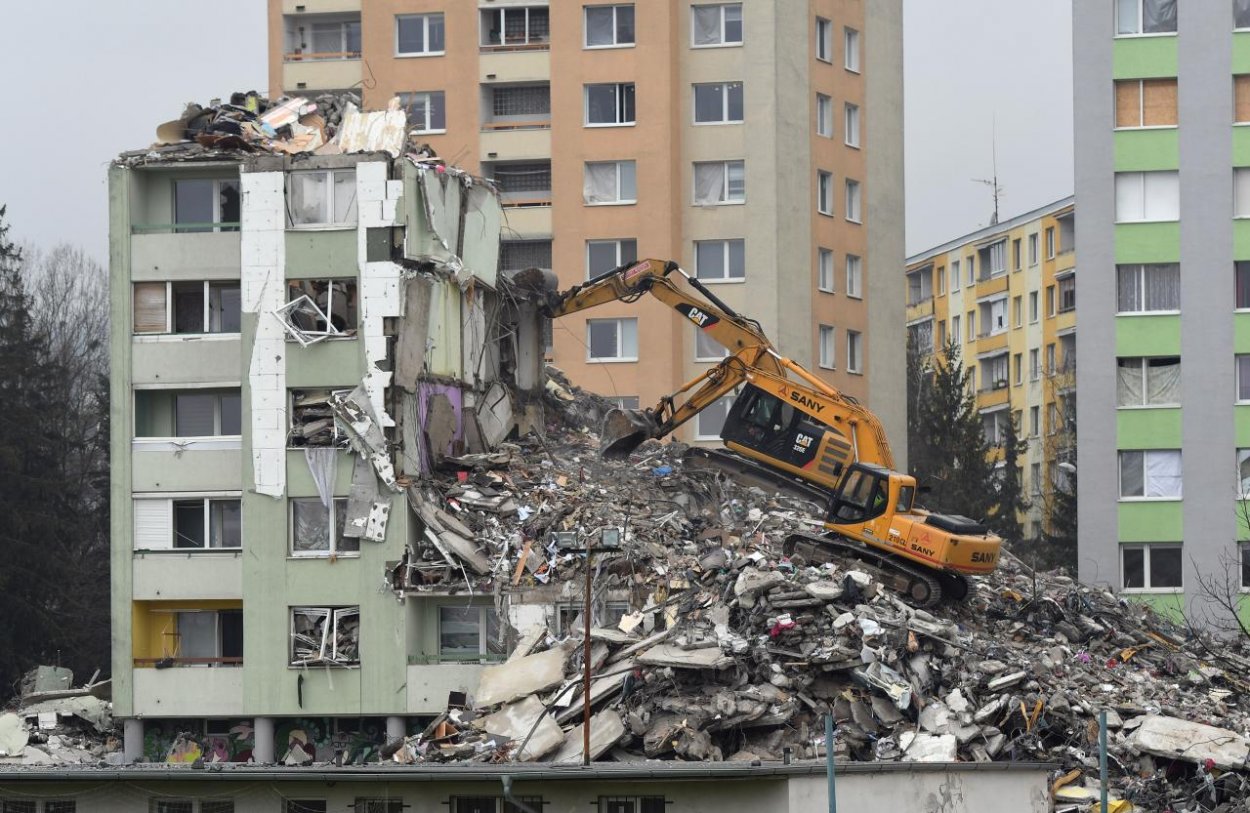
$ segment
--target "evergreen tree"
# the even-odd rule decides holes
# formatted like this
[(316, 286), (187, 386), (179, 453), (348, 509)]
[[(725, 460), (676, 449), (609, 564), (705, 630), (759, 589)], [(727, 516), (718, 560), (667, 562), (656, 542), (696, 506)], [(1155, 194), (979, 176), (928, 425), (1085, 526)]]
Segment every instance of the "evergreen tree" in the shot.
[(998, 503), (991, 525), (996, 532), (1005, 539), (1015, 543), (1023, 542), (1023, 531), (1020, 521), (1020, 515), (1029, 509), (1030, 505), (1024, 494), (1019, 461), (1020, 455), (1027, 451), (1027, 440), (1020, 438), (1014, 417), (1008, 420), (1002, 444), (1003, 450), (1003, 467), (997, 481)]

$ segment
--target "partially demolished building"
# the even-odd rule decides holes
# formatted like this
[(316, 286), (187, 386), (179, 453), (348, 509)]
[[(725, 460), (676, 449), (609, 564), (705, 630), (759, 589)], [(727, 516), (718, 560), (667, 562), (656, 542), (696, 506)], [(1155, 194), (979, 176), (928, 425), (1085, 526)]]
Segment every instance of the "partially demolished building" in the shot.
[[(125, 725), (127, 761), (141, 756), (145, 743), (190, 717), (227, 731), (242, 717), (255, 726), (256, 758), (271, 762), (274, 718), (284, 716), (372, 720), (392, 735), (406, 733), (404, 717), (443, 710), (448, 689), (466, 688), (478, 666), (439, 666), (436, 641), (439, 600), (398, 602), (380, 580), (423, 528), (408, 505), (421, 503), (416, 481), (444, 456), (488, 452), (509, 433), (541, 421), (542, 339), (538, 305), (497, 273), (501, 215), (497, 193), (487, 184), (410, 148), (403, 110), (360, 113), (351, 103), (316, 106), (303, 98), (273, 106), (250, 96), (208, 109), (190, 108), (180, 121), (161, 126), (166, 143), (121, 156), (110, 169), (112, 365), (112, 585), (114, 704)], [(466, 640), (478, 634), (476, 607), (490, 605), (489, 595), (456, 599), (455, 622)]]

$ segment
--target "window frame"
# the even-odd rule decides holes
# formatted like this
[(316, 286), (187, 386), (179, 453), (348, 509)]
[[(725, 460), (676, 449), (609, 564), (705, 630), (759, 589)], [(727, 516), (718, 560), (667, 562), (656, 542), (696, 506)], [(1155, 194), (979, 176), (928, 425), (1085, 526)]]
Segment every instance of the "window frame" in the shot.
[[(609, 3), (607, 4), (590, 4), (583, 6), (583, 50), (598, 50), (636, 47), (637, 35), (637, 16), (636, 3)], [(613, 42), (609, 44), (590, 44), (589, 39), (589, 14), (592, 9), (598, 10), (611, 9), (612, 13), (612, 24)], [(627, 7), (633, 10), (634, 18), (634, 39), (628, 42), (620, 41), (620, 25), (618, 17), (619, 10)]]
[(639, 795), (627, 795), (625, 796), (597, 796), (595, 803), (596, 809), (595, 813), (610, 813), (614, 809), (608, 806), (612, 803), (629, 802), (633, 805), (626, 813), (663, 813), (667, 808), (668, 803), (665, 796)]
[[(723, 160), (699, 161), (692, 162), (692, 205), (700, 208), (712, 206), (742, 205), (746, 203), (746, 182), (745, 159), (727, 159)], [(700, 202), (698, 196), (698, 166), (715, 166), (720, 164), (722, 171), (722, 179), (721, 183), (722, 197), (714, 202)], [(741, 197), (736, 198), (732, 197), (731, 178), (731, 165), (740, 165), (742, 174), (742, 188)]]
[[(493, 605), (485, 604), (454, 605), (447, 603), (442, 603), (437, 606), (436, 621), (436, 636), (438, 643), (438, 662), (443, 663), (480, 663), (503, 662), (508, 656), (507, 652), (491, 652), (490, 632), (491, 616), (495, 616), (495, 625), (501, 628), (505, 620), (497, 612)], [(478, 646), (476, 652), (447, 649), (443, 647), (443, 629), (444, 625), (443, 610), (477, 610), (477, 622)], [(506, 644), (500, 642), (501, 646), (506, 650)]]
[[(297, 559), (355, 558), (360, 556), (360, 538), (343, 536), (340, 540), (338, 516), (340, 511), (346, 513), (349, 500), (347, 496), (332, 496), (330, 506), (326, 507), (329, 519), (326, 530), (328, 538), (328, 546), (324, 549), (297, 550), (295, 546), (296, 536), (296, 523), (295, 518), (296, 502), (321, 504), (320, 497), (288, 497), (287, 519), (289, 528), (287, 558)], [(339, 549), (346, 539), (355, 539), (356, 549)]]
[[(427, 90), (398, 93), (403, 109), (408, 113), (411, 131), (426, 134), (443, 134), (447, 132), (446, 92), (442, 90)], [(443, 127), (439, 128), (431, 126), (421, 127), (411, 126), (415, 119), (412, 114), (412, 109), (418, 97), (424, 97), (424, 124), (432, 125), (435, 119), (434, 112), (436, 108), (434, 102), (435, 96), (442, 97), (437, 106), (442, 110)]]
[[(1118, 79), (1113, 81), (1113, 92), (1115, 96), (1113, 100), (1114, 113), (1113, 118), (1115, 131), (1177, 129), (1179, 122), (1179, 109), (1177, 109), (1176, 122), (1169, 124), (1145, 124), (1145, 86), (1147, 82), (1154, 82), (1170, 80), (1175, 86), (1177, 82), (1176, 77), (1146, 77), (1142, 78), (1134, 78)], [(1137, 87), (1137, 125), (1122, 125), (1118, 124), (1119, 105), (1118, 100), (1118, 90), (1121, 85), (1126, 86), (1134, 82)]]
[[(237, 232), (241, 231), (242, 203), (241, 178), (215, 178), (183, 177), (171, 179), (171, 196), (170, 201), (172, 230), (174, 234)], [(211, 223), (188, 221), (185, 226), (178, 220), (178, 184), (183, 183), (197, 183), (206, 181), (211, 183), (211, 191), (212, 219)], [(240, 221), (222, 221), (222, 184), (228, 184), (234, 186), (238, 199)]]
[[(178, 340), (187, 336), (235, 338), (241, 334), (241, 285), (239, 280), (198, 280), (133, 281), (131, 285), (131, 338), (171, 337)], [(185, 285), (201, 282), (203, 303), (202, 308), (201, 331), (175, 331), (175, 316), (174, 285)], [(141, 286), (150, 287), (159, 285), (164, 287), (165, 317), (163, 329), (158, 331), (137, 331), (135, 324), (135, 296)], [(239, 308), (234, 316), (239, 325), (239, 329), (231, 331), (212, 329), (213, 313), (213, 292), (215, 288), (221, 290), (236, 290)], [(223, 308), (218, 316), (219, 320), (228, 312)]]
[(846, 221), (862, 225), (862, 186), (859, 180), (844, 177), (844, 202), (845, 208), (843, 217)]
[[(636, 95), (636, 82), (603, 82), (601, 83), (583, 83), (583, 116), (583, 127), (588, 128), (632, 127), (637, 125)], [(612, 88), (614, 97), (613, 107), (616, 120), (609, 122), (591, 122), (591, 110), (590, 97), (591, 91), (596, 88)], [(627, 88), (632, 89), (633, 95), (632, 101), (628, 100)], [(631, 113), (633, 117), (628, 119), (624, 117)]]
[(847, 359), (846, 373), (850, 374), (863, 375), (863, 332), (848, 329), (846, 333)]
[(858, 255), (846, 254), (844, 259), (846, 278), (846, 284), (845, 293), (848, 298), (863, 300), (862, 277), (862, 271), (863, 265), (862, 258)]
[[(479, 7), (478, 12), (479, 38), (479, 48), (481, 52), (490, 53), (496, 51), (523, 50), (549, 50), (551, 41), (550, 10), (546, 5), (537, 4), (531, 5), (523, 5), (492, 7)], [(524, 40), (508, 41), (508, 14), (515, 15), (519, 12), (524, 12)], [(547, 13), (547, 31), (545, 35), (534, 34), (531, 29), (530, 17), (531, 11), (541, 10)], [(489, 29), (485, 24), (487, 15), (498, 15), (500, 42), (489, 42), (488, 33)]]
[(834, 215), (832, 185), (833, 185), (834, 175), (832, 171), (817, 169), (817, 212), (822, 215), (833, 217)]
[[(1157, 402), (1151, 402), (1146, 399), (1149, 391), (1148, 380), (1151, 361), (1161, 359), (1174, 359), (1179, 367), (1181, 363), (1180, 356), (1125, 356), (1116, 358), (1117, 371), (1121, 366), (1134, 366), (1141, 370), (1142, 392), (1141, 403), (1121, 404), (1117, 386), (1116, 409), (1121, 410), (1167, 408), (1176, 408), (1182, 405), (1181, 400)], [(1128, 361), (1137, 361), (1136, 365), (1120, 364)]]
[[(586, 362), (592, 364), (631, 363), (639, 362), (638, 335), (637, 331), (638, 323), (638, 317), (606, 317), (604, 318), (591, 318), (586, 320)], [(592, 355), (593, 349), (591, 338), (591, 324), (597, 324), (616, 323), (616, 341), (618, 353), (625, 351), (626, 335), (622, 326), (631, 321), (634, 325), (633, 341), (634, 345), (632, 355), (624, 355), (597, 357)]]
[(833, 24), (831, 20), (817, 15), (814, 22), (815, 50), (815, 59), (821, 62), (833, 64)]
[[(745, 106), (744, 83), (740, 81), (726, 81), (724, 82), (697, 82), (691, 84), (692, 92), (692, 126), (718, 126), (745, 123)], [(698, 96), (700, 88), (713, 88), (720, 87), (720, 104), (722, 118), (713, 120), (698, 120)], [(739, 107), (742, 112), (742, 117), (735, 119), (729, 117), (732, 107), (731, 100), (732, 90), (736, 87), (740, 96)]]
[(832, 325), (819, 324), (817, 337), (818, 341), (817, 349), (818, 365), (821, 369), (836, 370), (836, 327)]
[[(363, 660), (359, 651), (361, 639), (360, 631), (360, 605), (290, 605), (288, 609), (288, 627), (287, 668), (302, 669), (310, 665), (314, 665), (329, 668), (359, 668)], [(297, 614), (324, 613), (326, 614), (326, 623), (322, 631), (322, 639), (317, 658), (300, 660), (296, 658), (295, 645), (295, 619)], [(337, 658), (338, 637), (335, 632), (341, 619), (340, 614), (344, 620), (353, 616), (357, 619), (357, 659), (341, 659)]]
[[(1184, 576), (1183, 542), (1145, 542), (1119, 545), (1119, 571), (1120, 579), (1119, 592), (1131, 594), (1157, 593), (1162, 594), (1180, 594), (1184, 592)], [(1181, 584), (1174, 586), (1154, 586), (1151, 582), (1151, 550), (1178, 550), (1182, 552), (1181, 565)], [(1142, 587), (1126, 587), (1124, 554), (1129, 550), (1142, 552)]]
[(1135, 0), (1136, 20), (1135, 32), (1121, 32), (1120, 18), (1121, 2), (1115, 2), (1113, 13), (1114, 38), (1156, 37), (1177, 36), (1178, 30), (1153, 32), (1144, 32), (1144, 0)]
[(817, 251), (817, 290), (826, 293), (835, 294), (834, 270), (835, 262), (834, 249), (818, 246)]
[[(1146, 277), (1147, 268), (1170, 268), (1175, 267), (1178, 277), (1180, 273), (1179, 263), (1116, 263), (1117, 287), (1116, 293), (1117, 301), (1116, 316), (1130, 316), (1172, 314), (1179, 314), (1181, 310), (1179, 301), (1177, 308), (1162, 310), (1153, 310), (1145, 308), (1147, 288)], [(1140, 310), (1120, 310), (1121, 291), (1119, 285), (1121, 272), (1126, 269), (1132, 269), (1134, 273), (1137, 297), (1144, 307)], [(1179, 299), (1180, 288), (1178, 283), (1177, 290)]]
[[(284, 186), (285, 228), (289, 230), (338, 230), (355, 229), (359, 221), (358, 191), (357, 187), (356, 167), (348, 167), (292, 170), (287, 173)], [(322, 174), (327, 182), (325, 187), (327, 191), (323, 204), (322, 214), (330, 219), (319, 221), (295, 222), (292, 206), (292, 185), (297, 177)], [(342, 221), (334, 220), (336, 207), (336, 175), (351, 175), (352, 181), (352, 196), (347, 213), (347, 219)]]
[(1057, 307), (1057, 314), (1063, 314), (1076, 310), (1076, 279), (1074, 274), (1056, 277)]
[[(1116, 224), (1143, 223), (1156, 223), (1179, 222), (1180, 216), (1179, 193), (1179, 172), (1175, 170), (1150, 170), (1146, 171), (1127, 171), (1114, 173), (1114, 196), (1115, 210), (1114, 215)], [(1148, 196), (1146, 188), (1149, 177), (1162, 178), (1166, 175), (1175, 181), (1176, 197), (1174, 203), (1175, 215), (1168, 217), (1158, 217), (1147, 213)], [(1137, 189), (1131, 193), (1140, 198), (1140, 217), (1121, 218), (1121, 179), (1127, 192), (1131, 181), (1136, 181)]]
[(831, 95), (820, 92), (816, 92), (815, 116), (816, 120), (816, 135), (820, 137), (833, 138), (833, 99)]
[[(616, 179), (616, 191), (618, 196), (615, 200), (599, 201), (587, 201), (583, 195), (583, 206), (610, 206), (633, 205), (637, 204), (637, 163), (635, 159), (616, 159), (618, 160), (594, 161), (584, 161), (583, 167), (584, 175), (593, 166), (605, 166), (610, 165), (614, 167)], [(626, 165), (633, 165), (633, 176), (634, 196), (628, 199), (620, 197), (622, 190), (622, 168)]]
[[(183, 552), (206, 551), (242, 551), (244, 536), (242, 526), (242, 494), (233, 495), (173, 496), (168, 498), (172, 536), (170, 550)], [(212, 545), (213, 531), (213, 503), (234, 503), (238, 505), (239, 525), (238, 545), (226, 545), (216, 546)], [(204, 540), (204, 545), (178, 545), (179, 538), (177, 512), (178, 503), (189, 503), (198, 501), (201, 505)], [(135, 496), (136, 501), (141, 498)]]
[(855, 74), (861, 74), (860, 35), (859, 30), (844, 26), (844, 69)]
[[(1147, 495), (1147, 475), (1149, 467), (1149, 454), (1174, 454), (1180, 457), (1183, 467), (1183, 454), (1181, 449), (1165, 449), (1121, 449), (1117, 451), (1117, 462), (1118, 502), (1175, 502), (1183, 500), (1183, 471), (1178, 493), (1174, 495)], [(1125, 495), (1123, 479), (1124, 461), (1122, 457), (1127, 454), (1141, 454), (1142, 478), (1143, 495)], [(1053, 427), (1048, 427), (1048, 434), (1052, 431)]]
[[(695, 263), (695, 278), (705, 284), (719, 284), (742, 283), (746, 280), (745, 238), (722, 238), (718, 239), (695, 240), (693, 244)], [(720, 242), (721, 246), (723, 275), (719, 277), (706, 277), (701, 274), (699, 260), (700, 246), (709, 246)], [(731, 248), (734, 243), (742, 244), (742, 267), (740, 276), (733, 276), (730, 259), (733, 255)]]
[[(409, 14), (395, 14), (393, 57), (398, 58), (417, 58), (442, 56), (446, 54), (446, 24), (444, 12), (422, 12)], [(425, 50), (405, 52), (400, 50), (400, 38), (399, 31), (401, 19), (410, 19), (413, 18), (422, 18), (422, 41), (426, 46)], [(442, 32), (443, 47), (439, 50), (433, 50), (429, 49), (430, 39), (430, 22), (433, 17), (443, 18), (441, 26)]]
[[(692, 49), (733, 47), (742, 47), (745, 39), (745, 20), (742, 13), (744, 4), (740, 2), (732, 3), (699, 3), (691, 5), (690, 45)], [(694, 23), (695, 8), (715, 7), (719, 11), (720, 35), (720, 42), (698, 44), (695, 39), (696, 27)], [(727, 25), (727, 10), (734, 7), (738, 8), (738, 23), (742, 31), (742, 38), (738, 40), (728, 40), (726, 35)]]
[(860, 105), (850, 102), (844, 102), (844, 142), (846, 146), (859, 150), (861, 146), (860, 137)]
[[(1235, 368), (1234, 373), (1235, 395), (1236, 399), (1234, 403), (1238, 405), (1250, 404), (1250, 397), (1244, 399), (1241, 398), (1242, 386), (1242, 369), (1241, 359), (1247, 359), (1247, 368), (1250, 368), (1250, 354), (1234, 354), (1234, 360)], [(1250, 390), (1250, 380), (1246, 384), (1247, 390)], [(1247, 369), (1248, 376), (1250, 376), (1250, 369)]]
[[(612, 268), (597, 275), (592, 275), (591, 260), (591, 252), (592, 244), (599, 246), (613, 245), (616, 262), (612, 269), (617, 268), (627, 263), (632, 263), (638, 261), (637, 238), (596, 238), (585, 240), (585, 281), (593, 281), (611, 273)], [(628, 254), (624, 250), (626, 243), (633, 243), (632, 259), (628, 260), (622, 259)]]

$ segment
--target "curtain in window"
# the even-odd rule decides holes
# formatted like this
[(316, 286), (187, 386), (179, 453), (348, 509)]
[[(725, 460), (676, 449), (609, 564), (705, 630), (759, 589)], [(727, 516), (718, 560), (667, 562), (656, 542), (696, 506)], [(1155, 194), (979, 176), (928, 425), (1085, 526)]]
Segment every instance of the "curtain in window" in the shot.
[(1156, 358), (1147, 360), (1146, 389), (1146, 404), (1179, 404), (1181, 400), (1181, 367), (1179, 358)]
[(1175, 32), (1177, 28), (1177, 19), (1176, 0), (1142, 0), (1142, 25), (1143, 33), (1156, 33)]
[(613, 8), (609, 6), (602, 7), (586, 7), (585, 11), (586, 31), (586, 44), (592, 46), (602, 46), (614, 44), (614, 19)]
[(1243, 498), (1250, 496), (1250, 449), (1238, 449), (1237, 454), (1237, 459), (1239, 482), (1239, 496)]
[(1180, 309), (1181, 289), (1178, 264), (1145, 265), (1145, 310), (1176, 310)]
[(325, 173), (320, 172), (309, 172), (305, 173), (291, 173), (290, 178), (289, 212), (293, 225), (325, 223), (327, 189)]
[(695, 45), (708, 45), (717, 44), (721, 41), (720, 6), (694, 6), (693, 11), (693, 32)]
[(1235, 263), (1235, 307), (1240, 308), (1250, 308), (1250, 262), (1240, 261)]
[(1117, 0), (1117, 34), (1130, 34), (1137, 33), (1138, 5), (1142, 0)]
[(1234, 16), (1234, 23), (1236, 28), (1250, 28), (1250, 0), (1233, 0)]
[(1120, 453), (1120, 493), (1122, 497), (1139, 497), (1144, 495), (1145, 480), (1143, 466), (1143, 452), (1137, 451), (1125, 451)]
[(720, 163), (695, 163), (694, 171), (695, 205), (713, 205), (725, 200), (725, 174), (724, 165)]
[(619, 122), (617, 112), (617, 85), (589, 85), (587, 89), (587, 122), (594, 124), (607, 124)]
[(1174, 451), (1157, 451), (1146, 453), (1146, 497), (1180, 497), (1182, 492), (1181, 453)]
[(612, 163), (590, 163), (585, 165), (584, 178), (584, 203), (600, 203), (617, 201), (617, 184), (616, 165)]
[(1117, 286), (1118, 294), (1117, 311), (1122, 312), (1133, 312), (1142, 310), (1141, 294), (1139, 276), (1141, 272), (1139, 266), (1117, 266)]

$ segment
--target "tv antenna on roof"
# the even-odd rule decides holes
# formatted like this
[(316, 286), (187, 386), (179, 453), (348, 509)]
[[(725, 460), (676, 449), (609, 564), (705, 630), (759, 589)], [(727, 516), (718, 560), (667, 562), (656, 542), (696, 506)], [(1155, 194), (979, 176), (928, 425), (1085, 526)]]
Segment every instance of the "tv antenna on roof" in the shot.
[(998, 183), (996, 161), (996, 116), (992, 124), (992, 166), (993, 174), (991, 179), (972, 179), (973, 181), (990, 187), (992, 191), (993, 203), (993, 212), (990, 225), (997, 225), (999, 221), (999, 203), (1003, 190), (1002, 186)]

